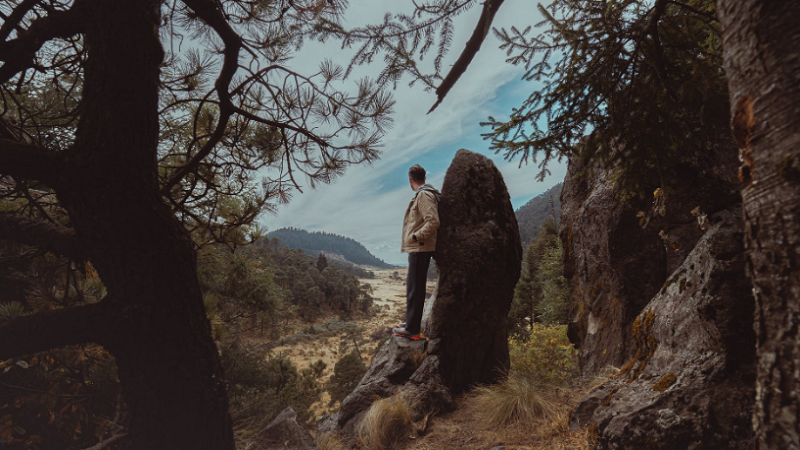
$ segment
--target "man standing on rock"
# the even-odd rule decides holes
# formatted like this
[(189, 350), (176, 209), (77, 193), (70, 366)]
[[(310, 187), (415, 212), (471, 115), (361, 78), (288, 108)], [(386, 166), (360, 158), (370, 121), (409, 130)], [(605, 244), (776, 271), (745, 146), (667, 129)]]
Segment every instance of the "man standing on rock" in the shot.
[(409, 182), (415, 193), (406, 211), (403, 226), (401, 251), (409, 254), (408, 259), (409, 263), (406, 286), (407, 290), (407, 310), (406, 321), (393, 329), (393, 334), (415, 340), (419, 338), (426, 291), (426, 285), (428, 269), (435, 250), (437, 231), (440, 225), (438, 211), (439, 191), (429, 184), (425, 183), (426, 177), (426, 172), (418, 163), (409, 169)]

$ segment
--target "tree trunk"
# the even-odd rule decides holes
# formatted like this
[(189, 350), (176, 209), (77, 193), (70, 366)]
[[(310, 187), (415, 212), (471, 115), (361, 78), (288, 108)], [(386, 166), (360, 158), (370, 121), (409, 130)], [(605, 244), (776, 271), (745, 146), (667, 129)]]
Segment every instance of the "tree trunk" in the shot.
[(233, 435), (219, 357), (204, 310), (196, 272), (196, 255), (190, 238), (160, 196), (157, 175), (159, 66), (165, 56), (158, 37), (160, 0), (97, 1), (85, 18), (85, 41), (87, 52), (81, 116), (74, 145), (65, 156), (65, 181), (57, 190), (77, 233), (107, 287), (110, 319), (96, 325), (103, 328), (101, 343), (115, 355), (126, 403), (130, 413), (130, 433), (137, 449), (234, 449)]
[(800, 326), (800, 165), (800, 6), (800, 2), (784, 0), (718, 0), (718, 10), (723, 32), (725, 67), (729, 81), (734, 133), (741, 152), (746, 245), (756, 304), (755, 320), (758, 366), (754, 423), (758, 449), (800, 449)]

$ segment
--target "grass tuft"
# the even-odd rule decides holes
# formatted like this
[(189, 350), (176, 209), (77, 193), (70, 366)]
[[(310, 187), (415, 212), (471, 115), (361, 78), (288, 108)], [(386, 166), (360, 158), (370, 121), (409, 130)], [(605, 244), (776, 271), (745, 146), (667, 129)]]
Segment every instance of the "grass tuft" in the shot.
[(392, 448), (413, 430), (413, 421), (409, 406), (398, 396), (377, 400), (365, 414), (358, 426), (357, 432), (360, 440), (364, 447), (369, 450), (386, 450)]
[(474, 398), (474, 404), (483, 425), (488, 428), (497, 427), (502, 427), (515, 424), (530, 424), (534, 422), (553, 420), (561, 411), (563, 402), (559, 398), (557, 387), (512, 371), (500, 384), (476, 388), (473, 392)]
[(316, 436), (315, 442), (318, 450), (346, 450), (346, 447), (339, 436), (333, 433), (324, 433)]

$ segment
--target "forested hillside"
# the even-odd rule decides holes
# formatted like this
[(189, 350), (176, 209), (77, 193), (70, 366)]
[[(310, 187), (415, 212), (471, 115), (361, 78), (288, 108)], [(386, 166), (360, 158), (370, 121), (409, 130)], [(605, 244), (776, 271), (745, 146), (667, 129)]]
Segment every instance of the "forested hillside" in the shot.
[(368, 265), (380, 268), (390, 268), (391, 266), (373, 255), (360, 243), (353, 239), (335, 234), (324, 232), (310, 232), (295, 228), (282, 228), (269, 233), (270, 238), (279, 238), (281, 243), (287, 247), (301, 249), (309, 255), (315, 256), (322, 252), (341, 255), (348, 261), (355, 264)]
[[(545, 192), (533, 198), (524, 205), (517, 209), (515, 213), (519, 226), (521, 241), (525, 248), (530, 240), (538, 233), (542, 223), (547, 217), (552, 216), (554, 210), (557, 221), (560, 217), (560, 212), (561, 206), (559, 196), (560, 196), (563, 183), (558, 183)], [(551, 197), (553, 202), (551, 208)]]

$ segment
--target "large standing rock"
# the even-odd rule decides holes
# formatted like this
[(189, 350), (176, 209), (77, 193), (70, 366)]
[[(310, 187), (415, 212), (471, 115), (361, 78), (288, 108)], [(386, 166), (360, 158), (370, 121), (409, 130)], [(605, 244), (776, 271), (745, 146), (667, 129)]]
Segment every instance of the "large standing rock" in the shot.
[(660, 448), (674, 450), (753, 449), (753, 435), (750, 423), (754, 401), (754, 367), (755, 337), (752, 325), (754, 305), (750, 283), (746, 276), (741, 219), (736, 212), (724, 211), (712, 217), (713, 224), (682, 264), (634, 322), (633, 331), (637, 351), (615, 379), (597, 388), (581, 401), (571, 415), (572, 428), (595, 424), (599, 449), (633, 449)]
[(490, 159), (466, 150), (459, 150), (446, 174), (439, 203), (440, 227), (438, 232), (436, 260), (439, 276), (435, 293), (426, 304), (421, 332), (430, 340), (414, 342), (393, 336), (379, 351), (367, 372), (353, 392), (344, 399), (338, 412), (320, 420), (319, 432), (337, 432), (343, 435), (352, 435), (357, 421), (376, 399), (398, 394), (411, 408), (416, 418), (433, 411), (447, 411), (454, 407), (453, 397), (475, 384), (495, 382), (509, 366), (506, 319), (520, 271), (522, 255), (518, 227), (507, 189), (500, 173)]
[(254, 446), (254, 450), (283, 450), (287, 449), (300, 450), (316, 450), (317, 447), (313, 438), (308, 431), (297, 422), (297, 413), (290, 407), (284, 410), (259, 433)]
[(520, 275), (522, 252), (517, 222), (503, 178), (491, 160), (481, 155), (460, 149), (446, 173), (439, 208), (441, 224), (438, 234), (436, 259), (439, 275), (436, 293), (426, 305), (422, 327), (423, 333), (430, 338), (436, 349), (429, 352), (438, 355), (441, 361), (441, 373), (449, 387), (459, 394), (472, 384), (493, 382), (509, 365), (506, 322), (515, 287)]
[[(681, 182), (668, 194), (665, 217), (655, 217), (646, 229), (639, 227), (638, 211), (651, 212), (653, 198), (621, 200), (621, 194), (610, 173), (596, 166), (588, 167), (579, 159), (571, 159), (561, 196), (562, 209), (560, 234), (564, 250), (564, 273), (570, 288), (570, 320), (568, 330), (569, 338), (580, 350), (580, 362), (582, 373), (589, 376), (610, 365), (618, 367), (631, 357), (634, 349), (630, 326), (646, 304), (659, 290), (667, 278), (683, 261), (702, 234), (695, 225), (691, 210), (698, 206), (706, 213), (713, 214), (741, 201), (735, 177), (736, 151), (733, 145), (722, 144), (702, 162), (676, 169)], [(666, 245), (658, 233), (662, 230), (666, 233), (670, 244)]]

